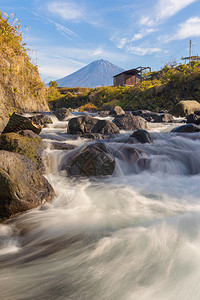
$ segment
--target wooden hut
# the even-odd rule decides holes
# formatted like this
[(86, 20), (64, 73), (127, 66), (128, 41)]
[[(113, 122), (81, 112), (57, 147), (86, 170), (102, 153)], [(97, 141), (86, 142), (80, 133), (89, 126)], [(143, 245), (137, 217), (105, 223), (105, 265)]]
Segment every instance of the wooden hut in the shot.
[(114, 76), (114, 86), (130, 86), (134, 85), (139, 82), (143, 81), (142, 72), (143, 71), (147, 69), (149, 69), (151, 72), (151, 68), (149, 67), (140, 67), (142, 66), (138, 67), (138, 68), (125, 71)]

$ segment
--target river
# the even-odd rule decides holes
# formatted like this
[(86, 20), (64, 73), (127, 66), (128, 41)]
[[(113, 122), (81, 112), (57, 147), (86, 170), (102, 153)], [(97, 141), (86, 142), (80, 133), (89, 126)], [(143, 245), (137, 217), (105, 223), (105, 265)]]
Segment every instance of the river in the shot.
[[(47, 178), (55, 189), (56, 195), (54, 201), (20, 215), (8, 222), (0, 225), (0, 299), (5, 300), (62, 300), (66, 299), (83, 300), (200, 300), (200, 294), (200, 133), (169, 133), (178, 124), (149, 124), (149, 131), (154, 141), (153, 144), (126, 144), (110, 141), (106, 144), (116, 155), (116, 166), (113, 176), (94, 178), (68, 178), (64, 171), (59, 171), (64, 157), (71, 157), (77, 150), (63, 151), (46, 149), (45, 154), (48, 173)], [(82, 146), (95, 141), (71, 138), (66, 132), (67, 122), (58, 122), (54, 120), (54, 124), (42, 131), (41, 136), (47, 145), (54, 140)], [(148, 168), (141, 168), (123, 152), (126, 146), (141, 150), (141, 158), (148, 162)], [(129, 132), (121, 132), (122, 138), (128, 136)]]

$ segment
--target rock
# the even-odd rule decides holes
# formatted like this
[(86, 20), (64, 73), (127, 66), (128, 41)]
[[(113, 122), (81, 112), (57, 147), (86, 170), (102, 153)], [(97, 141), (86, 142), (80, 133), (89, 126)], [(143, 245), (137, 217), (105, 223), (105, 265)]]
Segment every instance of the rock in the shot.
[(109, 113), (109, 115), (114, 116), (112, 117), (122, 116), (120, 115), (125, 115), (125, 113), (123, 109), (119, 106), (115, 106), (114, 109), (113, 107)]
[(17, 132), (21, 131), (22, 130), (32, 130), (34, 133), (39, 134), (41, 131), (43, 127), (43, 124), (42, 126), (40, 125), (34, 124), (34, 122), (28, 118), (22, 116), (17, 114), (13, 113), (4, 129), (2, 133)]
[(55, 110), (57, 111), (53, 111), (53, 114), (56, 116), (59, 121), (62, 121), (66, 119), (70, 114), (70, 110), (66, 108), (61, 108), (59, 109)]
[(41, 142), (42, 142), (42, 141), (41, 137), (32, 131), (30, 130), (23, 130), (19, 132), (20, 135), (25, 136), (32, 139), (36, 139)]
[(148, 128), (147, 123), (147, 121), (143, 118), (139, 116), (130, 115), (129, 113), (129, 115), (121, 116), (114, 119), (113, 122), (114, 123), (121, 129), (128, 130), (145, 129), (147, 129)]
[(112, 122), (108, 120), (102, 120), (98, 119), (88, 116), (81, 116), (79, 117), (70, 119), (68, 126), (68, 133), (73, 134), (80, 134), (93, 133), (108, 134), (112, 134), (119, 133), (119, 128)]
[(110, 112), (108, 111), (101, 111), (97, 113), (99, 114), (98, 115), (101, 117), (108, 117)]
[(136, 116), (140, 116), (146, 120), (146, 121), (151, 122), (173, 122), (174, 120), (173, 116), (171, 114), (165, 113), (159, 113), (153, 112), (146, 110), (137, 110), (132, 112), (132, 114)]
[(164, 114), (160, 114), (153, 120), (156, 122), (163, 122), (170, 123), (174, 121), (174, 117), (170, 114), (166, 113), (162, 113)]
[(114, 134), (118, 134), (120, 131), (117, 125), (112, 122), (108, 120), (98, 120), (98, 122), (96, 123), (92, 129), (92, 133), (98, 133), (108, 135)]
[(65, 143), (59, 142), (51, 142), (50, 147), (51, 150), (71, 150), (77, 148), (77, 146)]
[(97, 144), (92, 144), (86, 147), (79, 153), (74, 157), (72, 159), (70, 163), (67, 168), (67, 171), (68, 175), (73, 176), (101, 176), (112, 175), (114, 171), (115, 167), (115, 159), (113, 154), (112, 153), (105, 144), (106, 143), (95, 143)]
[(172, 132), (175, 132), (186, 133), (199, 132), (200, 130), (200, 129), (197, 125), (193, 124), (185, 124), (187, 125), (183, 125), (179, 127), (172, 129), (171, 133)]
[(145, 119), (145, 120), (149, 122), (153, 122), (157, 119), (158, 119), (160, 115), (158, 113), (149, 111), (150, 110), (135, 110), (137, 111), (132, 111), (132, 114), (135, 116), (140, 116)]
[(194, 111), (194, 115), (195, 114), (199, 116), (200, 116), (200, 110), (196, 110), (198, 111)]
[(28, 118), (33, 121), (35, 124), (40, 125), (53, 124), (53, 122), (49, 116), (41, 114), (37, 115), (35, 115), (31, 117)]
[(54, 192), (53, 189), (44, 176), (41, 175), (39, 171), (35, 168), (34, 164), (23, 155), (2, 150), (0, 153), (0, 219), (6, 219), (11, 217), (17, 214), (36, 207), (43, 204), (46, 200), (48, 202), (52, 200), (54, 196)]
[(200, 125), (200, 116), (195, 114), (190, 114), (187, 118), (187, 122), (188, 124), (191, 123), (198, 125)]
[(92, 118), (94, 117), (86, 116), (82, 116), (78, 117), (72, 118), (69, 120), (68, 127), (68, 133), (71, 134), (79, 134), (90, 133), (95, 124), (98, 122), (98, 119)]
[(80, 136), (81, 138), (92, 139), (106, 139), (110, 137), (109, 135), (105, 135), (98, 133), (88, 133), (84, 134)]
[(139, 142), (143, 144), (144, 143), (153, 143), (153, 140), (150, 134), (145, 130), (137, 130), (135, 131), (134, 131), (132, 135), (129, 137), (133, 137), (136, 138)]
[[(42, 160), (42, 156), (43, 148), (42, 139), (38, 136), (30, 133), (30, 131), (25, 130), (27, 131), (22, 131), (23, 135), (18, 133), (8, 133), (0, 135), (0, 150), (4, 150), (12, 152), (16, 152), (24, 155), (33, 162), (36, 168), (42, 172), (43, 170), (44, 172), (44, 166)], [(33, 135), (32, 136), (34, 135), (34, 138), (29, 136)]]
[(178, 103), (177, 103), (173, 109), (169, 111), (169, 113), (177, 117), (180, 117), (189, 116), (189, 115), (194, 113), (194, 111), (199, 110), (200, 110), (200, 103), (194, 100), (183, 100)]

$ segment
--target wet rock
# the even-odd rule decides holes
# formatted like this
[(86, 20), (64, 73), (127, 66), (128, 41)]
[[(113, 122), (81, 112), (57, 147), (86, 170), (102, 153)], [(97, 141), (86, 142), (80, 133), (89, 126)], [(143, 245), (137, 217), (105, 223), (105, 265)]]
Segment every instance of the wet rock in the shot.
[(46, 115), (40, 114), (39, 115), (35, 115), (31, 117), (28, 118), (33, 121), (35, 124), (40, 125), (53, 124), (53, 123), (50, 117)]
[(69, 120), (68, 129), (68, 133), (71, 134), (80, 134), (91, 133), (92, 129), (94, 126), (98, 121), (99, 120), (89, 116), (81, 116), (79, 117), (72, 118)]
[(174, 118), (171, 114), (165, 113), (161, 114), (159, 114), (154, 120), (154, 122), (163, 122), (170, 123), (174, 121)]
[(115, 167), (115, 159), (113, 154), (112, 153), (104, 143), (95, 143), (97, 144), (93, 144), (86, 147), (79, 153), (74, 157), (72, 159), (70, 163), (67, 168), (67, 171), (68, 175), (73, 176), (104, 176), (113, 174)]
[(98, 115), (101, 117), (108, 117), (110, 112), (111, 111), (101, 111), (97, 113), (99, 114)]
[(54, 193), (53, 189), (46, 179), (40, 173), (35, 167), (33, 163), (23, 155), (2, 150), (0, 153), (0, 219), (6, 219), (11, 217), (17, 214), (36, 207), (43, 204), (46, 201), (50, 201), (54, 198)]
[(19, 153), (24, 155), (29, 159), (32, 161), (36, 168), (42, 172), (44, 171), (44, 166), (42, 160), (43, 145), (42, 140), (41, 138), (30, 131), (25, 130), (20, 133), (22, 134), (16, 133), (8, 133), (0, 135), (0, 150), (5, 150), (7, 151)]
[(188, 116), (193, 113), (197, 110), (200, 110), (200, 103), (194, 100), (183, 100), (179, 102), (178, 102), (173, 109), (169, 111), (169, 113), (177, 117), (181, 117)]
[(70, 109), (64, 108), (60, 108), (60, 109), (55, 110), (57, 111), (53, 111), (53, 113), (57, 118), (59, 121), (62, 121), (66, 119), (70, 114)]
[(108, 120), (98, 120), (98, 122), (96, 123), (92, 129), (92, 133), (98, 133), (108, 135), (114, 134), (118, 134), (120, 131), (117, 125), (112, 122)]
[(145, 129), (147, 129), (148, 128), (147, 123), (147, 121), (143, 118), (139, 116), (130, 115), (126, 115), (124, 116), (120, 116), (114, 119), (113, 122), (114, 123), (121, 129), (128, 130)]
[(158, 119), (160, 115), (158, 113), (149, 111), (150, 110), (135, 110), (137, 111), (132, 111), (132, 114), (135, 116), (140, 116), (145, 119), (145, 120), (149, 122), (153, 122), (157, 119)]
[(198, 125), (200, 125), (200, 116), (196, 114), (190, 114), (187, 118), (187, 122), (188, 124), (191, 123)]
[(112, 108), (109, 114), (111, 116), (115, 117), (123, 115), (125, 115), (125, 113), (123, 109), (119, 106), (114, 106), (116, 107)]
[(98, 133), (86, 133), (80, 136), (80, 137), (88, 139), (98, 139), (96, 140), (102, 139), (106, 139), (110, 137), (109, 135), (105, 135)]
[(80, 134), (93, 133), (108, 134), (112, 134), (119, 133), (119, 128), (112, 122), (108, 120), (101, 120), (88, 116), (83, 116), (79, 117), (70, 119), (68, 126), (68, 133), (73, 134)]
[(137, 110), (132, 112), (132, 114), (136, 116), (140, 116), (146, 120), (146, 121), (151, 122), (173, 122), (174, 120), (173, 116), (172, 115), (165, 112), (163, 113), (159, 113), (153, 112), (146, 110)]
[(197, 125), (193, 124), (185, 124), (187, 125), (183, 125), (179, 127), (172, 129), (171, 133), (172, 132), (175, 132), (186, 133), (199, 132), (200, 130), (200, 129)]
[(77, 146), (65, 143), (59, 142), (51, 142), (50, 147), (49, 146), (50, 150), (72, 150), (76, 148), (77, 148)]
[(139, 142), (143, 144), (144, 143), (153, 143), (153, 140), (150, 134), (145, 130), (137, 130), (135, 131), (134, 131), (132, 135), (129, 137), (133, 137), (136, 138)]

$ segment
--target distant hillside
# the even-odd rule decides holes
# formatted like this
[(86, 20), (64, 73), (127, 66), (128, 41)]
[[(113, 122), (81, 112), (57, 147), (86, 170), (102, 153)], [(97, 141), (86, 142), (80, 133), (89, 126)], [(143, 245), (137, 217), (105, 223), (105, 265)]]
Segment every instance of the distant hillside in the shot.
[(22, 36), (15, 28), (8, 23), (8, 19), (2, 18), (0, 13), (0, 88), (0, 130), (2, 130), (8, 120), (10, 114), (14, 112), (28, 112), (38, 110), (49, 110), (46, 100), (46, 90), (42, 81), (39, 75), (37, 67), (32, 65), (29, 57), (25, 48), (23, 47)]
[(113, 85), (113, 76), (119, 73), (124, 71), (123, 69), (105, 60), (101, 59), (93, 62), (84, 67), (77, 71), (72, 74), (60, 79), (56, 80), (60, 87), (87, 87), (94, 88), (100, 86), (109, 86)]

